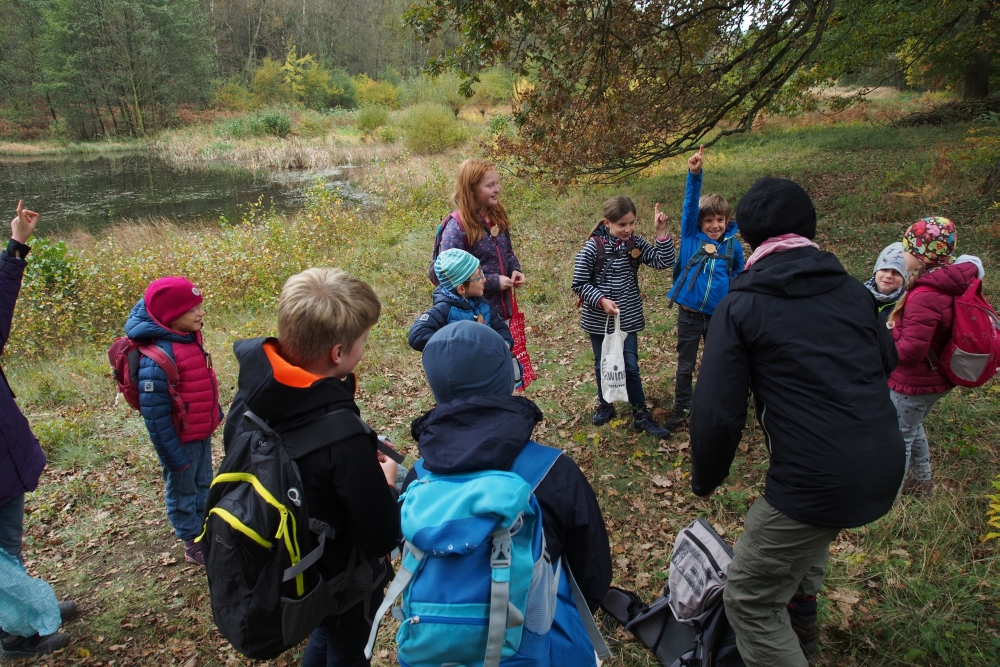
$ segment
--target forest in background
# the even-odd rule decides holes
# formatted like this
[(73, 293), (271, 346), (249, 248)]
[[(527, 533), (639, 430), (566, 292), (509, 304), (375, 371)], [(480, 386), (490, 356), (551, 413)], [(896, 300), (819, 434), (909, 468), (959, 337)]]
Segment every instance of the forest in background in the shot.
[[(477, 4), (387, 0), (0, 0), (0, 138), (88, 139), (112, 136), (147, 136), (197, 119), (200, 110), (242, 111), (266, 105), (287, 104), (323, 111), (373, 103), (390, 107), (399, 103), (399, 90), (426, 67), (452, 78), (436, 83), (456, 96), (460, 85), (497, 66), (525, 78), (538, 89), (517, 103), (513, 120), (530, 145), (537, 117), (574, 121), (575, 105), (603, 113), (594, 99), (617, 105), (619, 78), (626, 75), (634, 104), (662, 98), (660, 86), (673, 92), (661, 118), (676, 110), (687, 125), (666, 132), (681, 137), (706, 109), (717, 109), (713, 95), (735, 98), (732, 109), (704, 118), (711, 128), (727, 123), (738, 126), (762, 111), (796, 113), (809, 109), (816, 86), (838, 83), (868, 88), (879, 85), (956, 93), (970, 99), (984, 99), (1000, 80), (997, 58), (997, 0), (827, 0), (817, 3), (734, 0), (710, 6), (698, 1), (635, 4), (614, 0), (603, 3), (494, 0)], [(370, 89), (384, 83), (389, 98), (357, 96), (358, 87)], [(630, 114), (639, 126), (650, 125), (642, 113)], [(732, 82), (749, 81), (732, 96)], [(671, 79), (674, 56), (681, 79)], [(557, 41), (574, 34), (579, 43)], [(676, 93), (688, 91), (690, 105)], [(618, 157), (598, 155), (597, 163)], [(559, 98), (567, 90), (577, 99)], [(554, 115), (547, 105), (561, 105)]]

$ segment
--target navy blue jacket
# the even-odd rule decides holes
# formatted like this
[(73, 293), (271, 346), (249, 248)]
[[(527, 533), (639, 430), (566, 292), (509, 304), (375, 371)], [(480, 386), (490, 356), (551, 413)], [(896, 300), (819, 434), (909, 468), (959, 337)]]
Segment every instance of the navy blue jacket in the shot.
[(448, 324), (460, 321), (478, 320), (494, 329), (507, 343), (509, 347), (513, 347), (513, 340), (508, 326), (486, 299), (482, 297), (464, 298), (439, 285), (433, 292), (433, 307), (418, 317), (411, 327), (408, 338), (409, 346), (418, 351), (422, 351), (434, 333)]
[[(0, 390), (0, 508), (21, 494), (33, 491), (37, 488), (39, 477), (46, 464), (45, 456), (26, 419), (19, 409), (5, 376), (0, 372), (2, 383)], [(0, 352), (5, 346), (11, 330), (14, 309), (19, 293), (26, 262), (24, 258), (29, 248), (11, 239), (5, 252), (0, 252)], [(15, 257), (14, 253), (20, 249), (21, 258)]]
[[(426, 469), (437, 474), (479, 470), (507, 470), (530, 439), (534, 427), (543, 417), (539, 408), (530, 400), (521, 396), (495, 396), (489, 395), (457, 400), (434, 408), (411, 423), (411, 434), (418, 444)], [(559, 457), (534, 493), (542, 509), (543, 525), (548, 551), (553, 561), (564, 554), (592, 612), (599, 607), (611, 583), (612, 572), (609, 542), (599, 505), (589, 482), (572, 459), (565, 455)], [(417, 478), (412, 468), (405, 481), (404, 488)]]

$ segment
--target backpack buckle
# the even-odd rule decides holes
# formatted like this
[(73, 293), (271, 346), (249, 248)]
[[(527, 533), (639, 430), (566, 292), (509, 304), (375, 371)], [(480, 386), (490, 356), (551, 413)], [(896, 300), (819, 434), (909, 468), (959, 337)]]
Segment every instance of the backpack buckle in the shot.
[(491, 554), (491, 568), (509, 568), (511, 559), (511, 534), (509, 529), (504, 529), (494, 533)]

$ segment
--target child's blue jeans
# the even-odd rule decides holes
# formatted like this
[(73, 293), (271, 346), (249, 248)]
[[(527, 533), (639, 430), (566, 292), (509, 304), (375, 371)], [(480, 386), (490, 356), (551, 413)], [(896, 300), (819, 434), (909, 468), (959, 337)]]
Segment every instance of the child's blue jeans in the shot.
[[(624, 356), (626, 379), (626, 388), (630, 404), (635, 408), (645, 407), (646, 399), (642, 386), (641, 378), (638, 363), (637, 332), (630, 332), (624, 340)], [(599, 403), (605, 404), (601, 388), (601, 372), (600, 367), (604, 335), (596, 334), (590, 334), (593, 350)]]
[(201, 534), (203, 528), (204, 512), (213, 476), (211, 449), (211, 437), (204, 440), (185, 443), (184, 447), (192, 464), (180, 472), (172, 472), (163, 465), (163, 476), (165, 483), (165, 501), (168, 518), (178, 538), (185, 541), (192, 541)]

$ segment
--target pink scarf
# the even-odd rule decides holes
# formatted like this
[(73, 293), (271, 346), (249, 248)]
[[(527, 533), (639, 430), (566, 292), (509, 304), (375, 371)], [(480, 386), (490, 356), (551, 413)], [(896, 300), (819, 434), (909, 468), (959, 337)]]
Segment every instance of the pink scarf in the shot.
[(756, 262), (769, 255), (776, 253), (804, 247), (810, 247), (820, 249), (818, 245), (809, 239), (797, 234), (791, 233), (788, 233), (769, 238), (755, 250), (745, 263), (744, 269), (748, 269)]

